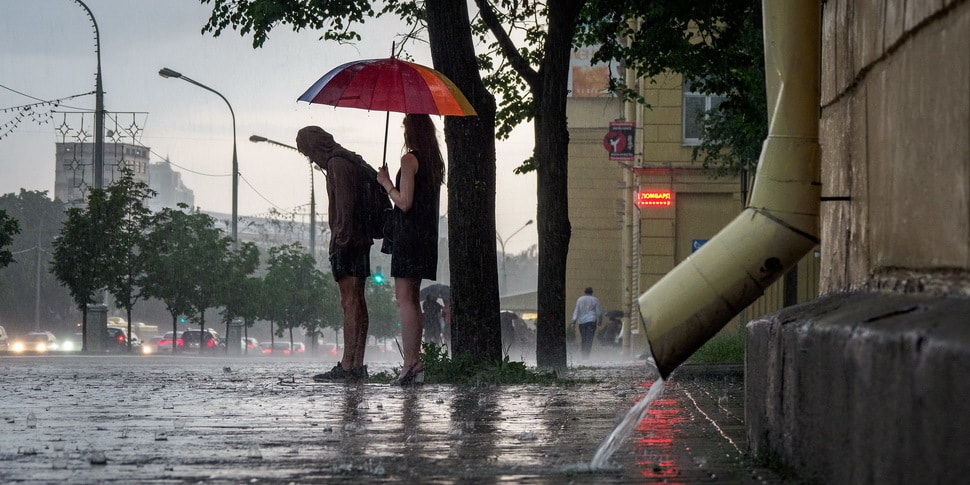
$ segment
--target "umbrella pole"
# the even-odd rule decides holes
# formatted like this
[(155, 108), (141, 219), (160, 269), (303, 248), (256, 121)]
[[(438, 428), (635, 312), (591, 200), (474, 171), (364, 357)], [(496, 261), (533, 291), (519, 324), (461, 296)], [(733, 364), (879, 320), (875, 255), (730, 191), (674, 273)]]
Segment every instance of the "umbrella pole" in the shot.
[(386, 153), (388, 141), (389, 119), (389, 112), (386, 113), (385, 126), (384, 140), (383, 159), (383, 163), (382, 167), (386, 168), (387, 166), (386, 157)]

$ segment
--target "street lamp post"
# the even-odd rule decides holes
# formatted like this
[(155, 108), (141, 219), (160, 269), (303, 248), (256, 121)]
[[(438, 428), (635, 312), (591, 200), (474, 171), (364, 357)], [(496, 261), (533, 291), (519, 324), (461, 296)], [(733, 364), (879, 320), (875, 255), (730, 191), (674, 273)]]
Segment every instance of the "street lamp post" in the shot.
[(159, 71), (159, 75), (164, 78), (175, 78), (180, 79), (200, 87), (216, 94), (227, 104), (232, 118), (233, 132), (232, 178), (232, 199), (231, 232), (232, 246), (234, 250), (238, 250), (238, 174), (239, 176), (236, 140), (236, 122), (233, 109), (228, 100), (219, 92), (203, 84), (189, 78), (174, 70), (167, 68), (163, 68)]
[(496, 238), (498, 243), (500, 244), (502, 256), (502, 294), (504, 295), (507, 291), (507, 284), (506, 261), (507, 259), (505, 249), (505, 244), (518, 233), (534, 222), (531, 218), (521, 227), (515, 231), (505, 239), (502, 239), (500, 235), (496, 232)]
[[(309, 249), (312, 256), (316, 258), (315, 240), (316, 234), (316, 220), (315, 197), (314, 164), (309, 164), (310, 174), (310, 218), (309, 241)], [(296, 147), (263, 137), (256, 135), (249, 136), (250, 141), (255, 143), (264, 142), (268, 143), (296, 151), (300, 151)]]

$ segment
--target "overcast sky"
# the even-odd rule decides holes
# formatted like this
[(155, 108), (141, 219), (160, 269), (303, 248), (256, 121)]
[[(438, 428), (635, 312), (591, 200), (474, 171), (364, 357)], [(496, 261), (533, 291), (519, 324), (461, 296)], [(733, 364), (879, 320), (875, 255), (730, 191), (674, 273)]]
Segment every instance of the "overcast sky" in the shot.
[[(318, 41), (319, 32), (294, 33), (279, 26), (261, 49), (253, 49), (251, 39), (230, 31), (217, 38), (200, 33), (211, 8), (194, 0), (85, 0), (99, 26), (106, 111), (115, 112), (122, 127), (134, 123), (144, 130), (139, 141), (152, 150), (151, 161), (169, 158), (195, 195), (196, 204), (204, 210), (231, 212), (232, 119), (224, 101), (214, 94), (179, 79), (164, 79), (156, 73), (165, 66), (216, 90), (227, 98), (235, 113), (240, 174), (239, 214), (264, 215), (272, 206), (287, 212), (309, 202), (309, 172), (305, 158), (298, 153), (263, 143), (250, 143), (249, 136), (255, 134), (295, 146), (295, 131), (306, 125), (319, 125), (331, 132), (340, 143), (364, 156), (375, 167), (381, 163), (385, 114), (296, 102), (297, 97), (331, 68), (355, 59), (388, 57), (395, 34), (406, 31), (402, 23), (383, 19), (362, 30), (364, 41), (353, 47)], [(0, 109), (94, 92), (96, 65), (94, 30), (83, 8), (71, 0), (0, 0)], [(52, 122), (38, 123), (26, 117), (16, 128), (0, 128), (0, 194), (29, 190), (54, 191), (54, 143), (60, 139), (55, 128), (64, 121), (77, 126), (82, 117), (54, 113)], [(517, 128), (511, 140), (498, 143), (496, 214), (498, 234), (506, 238), (536, 216), (535, 176), (511, 173), (532, 152), (532, 125)], [(388, 162), (392, 173), (397, 170), (402, 149), (401, 114), (391, 114)], [(505, 249), (511, 254), (537, 243), (534, 223), (509, 240)], [(57, 111), (94, 110), (95, 96), (87, 95), (66, 101)], [(407, 48), (418, 63), (432, 64), (427, 46), (412, 44)], [(325, 200), (322, 176), (316, 177), (318, 200)], [(0, 127), (13, 120), (14, 112), (0, 112)], [(434, 117), (440, 132), (443, 119)], [(441, 211), (446, 212), (446, 199), (443, 195)], [(325, 201), (317, 210), (325, 212)]]

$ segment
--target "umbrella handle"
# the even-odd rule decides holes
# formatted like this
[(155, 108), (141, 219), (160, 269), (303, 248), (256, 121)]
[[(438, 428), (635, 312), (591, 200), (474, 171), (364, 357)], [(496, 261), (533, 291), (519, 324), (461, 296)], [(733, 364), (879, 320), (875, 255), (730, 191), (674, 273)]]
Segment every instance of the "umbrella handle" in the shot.
[(383, 162), (382, 167), (385, 168), (387, 167), (387, 155), (386, 153), (388, 141), (389, 119), (389, 112), (386, 113), (385, 126), (384, 141), (383, 158)]

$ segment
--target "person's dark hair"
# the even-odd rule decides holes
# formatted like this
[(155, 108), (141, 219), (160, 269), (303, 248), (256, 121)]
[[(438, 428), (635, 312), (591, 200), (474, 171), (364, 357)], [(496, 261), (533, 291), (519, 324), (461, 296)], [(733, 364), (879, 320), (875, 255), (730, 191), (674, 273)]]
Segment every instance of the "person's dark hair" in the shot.
[(410, 151), (415, 151), (421, 154), (421, 159), (431, 164), (430, 173), (435, 184), (440, 185), (444, 182), (445, 166), (439, 147), (435, 125), (428, 114), (407, 114), (404, 119), (404, 129), (405, 147)]
[(585, 294), (593, 294), (593, 288), (591, 287), (586, 287), (584, 291)]

